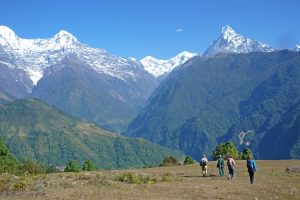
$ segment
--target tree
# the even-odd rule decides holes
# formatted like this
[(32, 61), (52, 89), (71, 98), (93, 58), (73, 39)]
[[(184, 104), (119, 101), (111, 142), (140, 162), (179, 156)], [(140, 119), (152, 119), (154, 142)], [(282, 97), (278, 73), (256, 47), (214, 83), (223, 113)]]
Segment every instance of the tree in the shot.
[(253, 156), (253, 155), (252, 151), (248, 148), (245, 148), (241, 154), (240, 157), (241, 159), (245, 160), (249, 157), (247, 156)]
[(231, 141), (224, 143), (220, 143), (213, 152), (213, 156), (214, 160), (217, 160), (219, 157), (219, 155), (226, 156), (231, 155), (233, 158), (238, 159), (239, 157), (239, 153), (236, 147), (232, 141)]
[(183, 164), (186, 165), (192, 164), (196, 162), (191, 158), (193, 157), (190, 156), (186, 156)]
[(0, 156), (8, 156), (10, 154), (9, 150), (6, 145), (0, 137)]
[(10, 152), (8, 148), (1, 138), (0, 139), (0, 173), (4, 173), (5, 172), (9, 173), (16, 174), (19, 172), (20, 163), (18, 161), (14, 156), (10, 154)]
[(77, 161), (75, 160), (71, 160), (66, 167), (64, 171), (67, 172), (80, 172), (81, 170), (81, 169)]
[(83, 166), (83, 171), (95, 171), (97, 169), (93, 162), (90, 160), (86, 160)]

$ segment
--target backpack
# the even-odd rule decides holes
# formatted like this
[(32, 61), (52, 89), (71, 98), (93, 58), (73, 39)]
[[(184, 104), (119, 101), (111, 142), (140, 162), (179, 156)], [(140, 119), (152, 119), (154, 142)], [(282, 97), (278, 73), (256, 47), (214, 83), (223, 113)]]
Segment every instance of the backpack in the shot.
[(203, 160), (200, 161), (200, 166), (206, 166), (207, 164), (207, 162)]
[(248, 159), (247, 162), (247, 167), (249, 170), (253, 170), (252, 160)]
[(232, 162), (231, 164), (230, 159), (227, 159), (227, 166), (232, 166)]
[(224, 160), (221, 158), (219, 158), (217, 164), (217, 168), (221, 168), (219, 167), (223, 168), (224, 166)]

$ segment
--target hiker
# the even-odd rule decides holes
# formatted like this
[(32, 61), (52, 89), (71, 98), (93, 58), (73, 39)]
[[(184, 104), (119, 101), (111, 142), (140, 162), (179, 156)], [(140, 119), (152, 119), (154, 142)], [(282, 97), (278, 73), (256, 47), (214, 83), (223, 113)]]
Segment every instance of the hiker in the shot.
[(205, 155), (203, 155), (200, 161), (200, 165), (202, 168), (202, 172), (204, 178), (205, 175), (206, 177), (208, 172), (207, 167), (208, 161)]
[(219, 174), (221, 177), (224, 176), (224, 160), (220, 154), (219, 157), (217, 161), (217, 168), (219, 168)]
[(250, 154), (247, 158), (247, 167), (250, 179), (250, 183), (253, 184), (254, 180), (254, 175), (256, 171), (256, 163), (254, 159), (253, 159), (251, 155)]
[(235, 161), (232, 157), (230, 154), (227, 159), (227, 165), (229, 173), (228, 178), (227, 176), (228, 180), (233, 178), (235, 175), (235, 169), (236, 165)]

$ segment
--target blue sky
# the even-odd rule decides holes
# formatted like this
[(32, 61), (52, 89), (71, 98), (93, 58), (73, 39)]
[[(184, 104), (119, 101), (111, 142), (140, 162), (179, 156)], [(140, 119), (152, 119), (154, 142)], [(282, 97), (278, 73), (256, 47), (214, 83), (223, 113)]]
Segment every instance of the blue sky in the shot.
[(113, 54), (124, 57), (133, 57), (140, 59), (148, 55), (163, 59), (169, 58), (184, 50), (200, 53), (204, 51), (220, 33), (222, 26), (229, 25), (239, 33), (248, 37), (270, 45), (276, 48), (294, 48), (296, 44), (300, 44), (300, 0), (295, 0), (178, 0), (0, 0), (0, 24), (12, 28), (18, 36), (24, 38), (50, 38), (60, 30), (66, 30), (74, 35), (81, 42), (93, 47), (105, 49)]

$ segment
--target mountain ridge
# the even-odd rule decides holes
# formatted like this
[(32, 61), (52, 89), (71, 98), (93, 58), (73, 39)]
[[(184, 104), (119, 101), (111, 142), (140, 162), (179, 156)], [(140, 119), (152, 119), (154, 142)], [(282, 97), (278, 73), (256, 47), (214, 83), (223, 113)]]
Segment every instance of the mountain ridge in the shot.
[[(181, 150), (197, 159), (200, 154), (210, 155), (218, 143), (233, 140), (239, 148), (250, 148), (259, 159), (259, 154), (265, 155), (259, 144), (263, 137), (270, 134), (271, 129), (280, 123), (280, 119), (300, 100), (300, 88), (299, 69), (300, 56), (298, 52), (283, 50), (274, 52), (254, 52), (246, 54), (219, 54), (213, 57), (199, 57), (191, 60), (183, 66), (178, 72), (173, 74), (158, 87), (151, 97), (147, 105), (131, 123), (125, 135), (132, 137), (142, 137), (156, 143)], [(291, 158), (292, 154), (284, 154), (284, 158)], [(293, 147), (297, 153), (297, 143)], [(290, 133), (289, 129), (281, 134)], [(269, 153), (267, 159), (273, 159)]]
[(141, 70), (144, 68), (137, 62), (135, 62), (131, 59), (127, 59), (115, 56), (102, 49), (94, 48), (88, 46), (80, 43), (73, 35), (66, 31), (62, 30), (60, 31), (51, 38), (43, 39), (26, 39), (20, 38), (10, 29), (8, 27), (0, 26), (0, 46), (2, 46), (2, 52), (0, 51), (0, 58), (6, 60), (7, 60), (26, 71), (35, 86), (42, 77), (44, 70), (48, 67), (56, 64), (69, 54), (75, 54), (79, 57), (93, 69), (98, 73), (103, 73), (123, 80), (130, 79), (134, 79), (137, 74), (136, 69)]
[(141, 62), (145, 69), (147, 71), (155, 77), (157, 78), (168, 74), (175, 68), (183, 64), (189, 59), (198, 55), (197, 53), (193, 53), (186, 51), (184, 51), (167, 60), (157, 59), (151, 56), (144, 57), (140, 62)]
[(183, 155), (179, 152), (162, 147), (141, 139), (132, 139), (126, 138), (118, 134), (112, 133), (94, 125), (83, 121), (78, 118), (64, 114), (63, 112), (36, 99), (21, 99), (4, 105), (0, 105), (0, 134), (13, 154), (19, 158), (34, 160), (50, 165), (59, 166), (64, 166), (71, 160), (75, 159), (82, 163), (86, 160), (92, 160), (100, 169), (119, 169), (139, 167), (154, 165), (159, 165), (164, 157), (171, 155), (181, 159)]
[(228, 26), (222, 27), (222, 31), (218, 38), (207, 48), (203, 54), (205, 56), (213, 56), (219, 53), (246, 53), (258, 51), (261, 52), (271, 52), (277, 50), (265, 44), (253, 40), (236, 33), (229, 25), (226, 25)]

